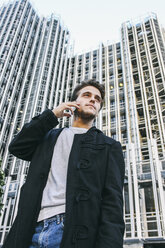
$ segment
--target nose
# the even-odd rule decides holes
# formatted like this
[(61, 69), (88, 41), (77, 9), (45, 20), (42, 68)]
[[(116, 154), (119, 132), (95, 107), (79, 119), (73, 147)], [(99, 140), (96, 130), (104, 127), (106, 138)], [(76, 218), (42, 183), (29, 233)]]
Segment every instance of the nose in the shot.
[(94, 96), (91, 96), (90, 101), (91, 102), (95, 103), (95, 99)]

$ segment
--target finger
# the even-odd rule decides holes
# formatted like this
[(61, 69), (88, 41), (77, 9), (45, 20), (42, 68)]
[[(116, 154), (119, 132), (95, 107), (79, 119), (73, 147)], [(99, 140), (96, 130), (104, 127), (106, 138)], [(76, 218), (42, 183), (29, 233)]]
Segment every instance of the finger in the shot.
[(73, 102), (66, 102), (67, 105), (72, 105), (70, 106), (75, 105), (79, 106), (81, 104), (75, 101)]
[(80, 107), (80, 104), (76, 102), (67, 102), (66, 105), (78, 108)]
[(71, 117), (71, 114), (67, 113), (63, 113), (65, 114), (62, 116)]

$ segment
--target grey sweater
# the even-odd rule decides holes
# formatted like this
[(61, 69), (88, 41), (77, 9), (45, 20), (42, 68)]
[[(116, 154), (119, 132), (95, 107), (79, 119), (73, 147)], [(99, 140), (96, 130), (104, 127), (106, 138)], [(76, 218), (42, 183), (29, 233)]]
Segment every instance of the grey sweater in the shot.
[(68, 127), (70, 128), (64, 128), (60, 134), (55, 145), (51, 163), (51, 167), (48, 178), (47, 183), (43, 192), (41, 207), (40, 214), (39, 212), (38, 222), (51, 217), (58, 214), (66, 212), (65, 211), (66, 190), (66, 186), (67, 170), (69, 157), (72, 145), (73, 144), (74, 134), (79, 134), (87, 132), (88, 129), (82, 128), (72, 127)]

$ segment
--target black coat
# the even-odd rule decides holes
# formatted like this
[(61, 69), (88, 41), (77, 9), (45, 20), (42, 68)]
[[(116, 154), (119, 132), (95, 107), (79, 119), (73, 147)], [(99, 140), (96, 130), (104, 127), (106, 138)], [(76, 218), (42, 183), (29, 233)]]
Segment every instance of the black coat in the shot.
[[(66, 195), (66, 216), (63, 236), (60, 248), (123, 248), (123, 243), (124, 224), (123, 217), (123, 194), (122, 196), (124, 177), (124, 161), (120, 142), (106, 136), (102, 132), (93, 126), (84, 134), (76, 134), (73, 143), (68, 164)], [(24, 160), (31, 161), (26, 181), (21, 190), (17, 216), (2, 248), (28, 248), (30, 244), (41, 206), (42, 194), (48, 178), (54, 146), (59, 135), (62, 129), (53, 129), (59, 122), (51, 110), (46, 110), (41, 115), (34, 117), (30, 123), (25, 124), (23, 128), (10, 144), (9, 151), (16, 156)]]

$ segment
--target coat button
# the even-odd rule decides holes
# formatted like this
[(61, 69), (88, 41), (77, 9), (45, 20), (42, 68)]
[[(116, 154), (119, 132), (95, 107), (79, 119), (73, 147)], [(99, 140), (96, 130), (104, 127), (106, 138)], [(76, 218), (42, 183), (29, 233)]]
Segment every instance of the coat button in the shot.
[(77, 167), (79, 169), (85, 169), (89, 168), (90, 164), (90, 161), (88, 160), (82, 159), (78, 162)]
[(76, 202), (85, 201), (89, 199), (90, 199), (90, 193), (88, 189), (80, 189), (77, 195), (76, 196)]

